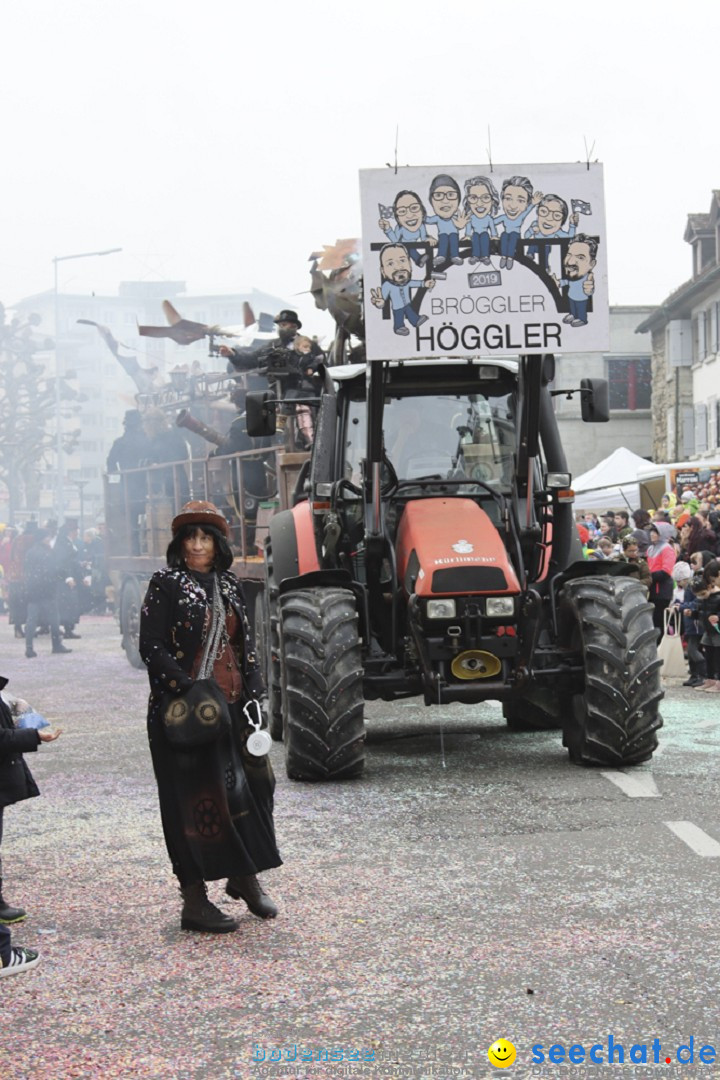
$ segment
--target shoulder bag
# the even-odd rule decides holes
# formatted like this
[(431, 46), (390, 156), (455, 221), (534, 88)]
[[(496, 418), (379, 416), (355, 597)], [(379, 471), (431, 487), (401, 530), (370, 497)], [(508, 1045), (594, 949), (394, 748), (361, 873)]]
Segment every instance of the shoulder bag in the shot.
[(178, 749), (192, 749), (215, 741), (223, 729), (230, 729), (231, 721), (228, 707), (224, 695), (211, 675), (215, 661), (227, 641), (225, 624), (226, 616), (218, 580), (216, 575), (214, 581), (211, 621), (197, 678), (193, 685), (186, 693), (178, 695), (164, 694), (161, 703), (161, 714), (164, 730), (169, 742)]

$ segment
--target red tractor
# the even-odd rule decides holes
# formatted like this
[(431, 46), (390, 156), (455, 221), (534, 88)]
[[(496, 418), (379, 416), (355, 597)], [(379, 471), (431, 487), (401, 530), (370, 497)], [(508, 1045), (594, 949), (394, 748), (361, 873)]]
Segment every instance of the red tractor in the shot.
[[(312, 454), (298, 480), (292, 506), (271, 518), (266, 546), (265, 588), (257, 600), (257, 631), (268, 680), (271, 733), (284, 741), (288, 776), (300, 780), (330, 780), (358, 776), (364, 768), (364, 700), (422, 695), (426, 705), (499, 700), (510, 728), (560, 728), (572, 762), (627, 767), (648, 760), (656, 747), (662, 694), (657, 642), (646, 591), (627, 562), (585, 562), (573, 518), (571, 482), (552, 406), (553, 356), (526, 356), (518, 360), (458, 359), (436, 361), (337, 363), (344, 351), (335, 346), (335, 366), (326, 368)], [(583, 378), (577, 388), (586, 422), (607, 421), (607, 383)], [(273, 433), (275, 401), (269, 393), (248, 394), (248, 431), (253, 436)]]

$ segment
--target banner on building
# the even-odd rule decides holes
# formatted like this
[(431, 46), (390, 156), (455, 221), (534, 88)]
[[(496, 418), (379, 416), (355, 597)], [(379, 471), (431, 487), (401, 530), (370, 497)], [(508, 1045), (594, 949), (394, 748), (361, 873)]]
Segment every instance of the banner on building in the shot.
[(543, 165), (386, 168), (360, 171), (365, 322), (367, 359), (376, 360), (475, 355), (492, 356), (551, 352), (557, 354), (607, 351), (609, 347), (609, 317), (602, 165)]

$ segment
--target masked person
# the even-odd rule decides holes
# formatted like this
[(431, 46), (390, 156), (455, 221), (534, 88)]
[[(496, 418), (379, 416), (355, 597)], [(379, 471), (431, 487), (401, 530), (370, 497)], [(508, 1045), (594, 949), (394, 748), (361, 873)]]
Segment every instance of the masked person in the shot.
[(34, 531), (35, 542), (29, 550), (25, 559), (25, 584), (27, 599), (27, 616), (25, 632), (25, 654), (27, 658), (37, 658), (34, 648), (34, 637), (39, 626), (47, 625), (50, 631), (53, 654), (65, 654), (73, 651), (62, 644), (58, 597), (61, 588), (70, 589), (65, 578), (66, 567), (59, 565), (56, 551), (51, 547), (52, 537), (48, 529)]
[(64, 629), (63, 638), (68, 639), (78, 639), (82, 636), (75, 632), (75, 627), (79, 622), (81, 615), (81, 589), (85, 575), (80, 561), (77, 543), (79, 532), (78, 520), (74, 518), (66, 518), (62, 526), (57, 533), (52, 550), (60, 579), (57, 596), (58, 612), (59, 621)]
[(123, 421), (124, 433), (114, 441), (107, 458), (107, 474), (128, 473), (123, 479), (122, 495), (127, 507), (130, 518), (130, 532), (131, 554), (136, 555), (140, 554), (140, 535), (139, 520), (144, 511), (147, 492), (147, 480), (145, 471), (139, 471), (142, 464), (149, 456), (149, 440), (144, 431), (141, 413), (136, 408), (125, 412)]
[[(167, 566), (153, 574), (142, 608), (139, 647), (149, 675), (151, 689), (148, 713), (148, 736), (158, 788), (161, 816), (167, 848), (183, 899), (181, 928), (221, 934), (236, 930), (239, 923), (209, 901), (205, 882), (227, 877), (226, 894), (243, 899), (252, 913), (262, 918), (274, 918), (278, 910), (257, 882), (257, 872), (282, 865), (274, 835), (273, 810), (274, 777), (268, 756), (257, 756), (247, 749), (252, 729), (242, 706), (257, 701), (264, 691), (242, 586), (230, 569), (233, 557), (227, 542), (228, 523), (217, 508), (209, 502), (191, 501), (172, 521), (172, 538), (167, 551)], [(216, 690), (226, 702), (232, 723), (211, 742), (181, 749), (172, 742), (166, 725), (168, 702), (187, 694), (210, 665)]]

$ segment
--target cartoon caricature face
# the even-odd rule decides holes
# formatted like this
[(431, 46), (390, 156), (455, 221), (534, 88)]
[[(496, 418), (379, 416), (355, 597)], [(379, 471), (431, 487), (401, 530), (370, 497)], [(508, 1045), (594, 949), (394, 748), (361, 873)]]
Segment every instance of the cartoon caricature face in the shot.
[(583, 241), (575, 241), (569, 245), (564, 261), (564, 270), (566, 278), (571, 281), (576, 280), (590, 273), (596, 264), (596, 260), (591, 257), (590, 245)]
[(471, 186), (468, 190), (467, 201), (473, 214), (478, 217), (483, 217), (488, 215), (491, 211), (493, 203), (493, 199), (489, 190), (485, 184), (479, 183)]
[(513, 185), (509, 185), (503, 189), (501, 198), (504, 211), (508, 218), (515, 219), (526, 210), (528, 206), (529, 198), (527, 191), (522, 187)]
[(406, 248), (400, 245), (388, 245), (381, 255), (381, 270), (384, 277), (395, 285), (403, 286), (412, 279), (412, 271), (410, 258)]
[(551, 236), (557, 233), (562, 227), (567, 217), (567, 205), (558, 197), (546, 196), (540, 203), (537, 209), (537, 224), (539, 233), (544, 236)]
[(442, 219), (449, 220), (455, 215), (459, 208), (459, 193), (453, 186), (446, 184), (439, 184), (433, 191), (431, 197), (432, 206), (435, 214)]
[(423, 223), (424, 217), (422, 205), (416, 196), (411, 192), (407, 192), (397, 198), (394, 208), (395, 216), (399, 226), (403, 226), (411, 232), (417, 231)]

